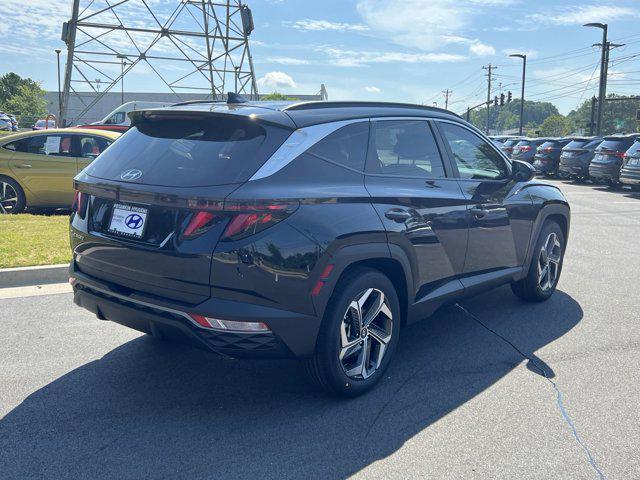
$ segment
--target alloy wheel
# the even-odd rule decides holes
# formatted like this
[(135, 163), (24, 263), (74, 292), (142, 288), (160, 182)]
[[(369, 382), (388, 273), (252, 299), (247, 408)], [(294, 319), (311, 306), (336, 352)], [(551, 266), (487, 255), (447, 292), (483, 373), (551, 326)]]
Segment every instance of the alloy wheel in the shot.
[(381, 290), (370, 288), (359, 293), (349, 306), (343, 317), (340, 327), (340, 348), (339, 359), (345, 374), (349, 377), (355, 379), (365, 379), (371, 376), (380, 366), (392, 337), (393, 317), (388, 301)]
[(5, 182), (0, 182), (0, 213), (12, 213), (16, 209), (18, 202), (18, 195), (16, 191), (9, 183)]
[(538, 277), (538, 284), (541, 290), (546, 292), (555, 286), (559, 274), (562, 251), (562, 247), (560, 242), (556, 233), (552, 232), (548, 236), (542, 246), (538, 260), (538, 265), (537, 269)]

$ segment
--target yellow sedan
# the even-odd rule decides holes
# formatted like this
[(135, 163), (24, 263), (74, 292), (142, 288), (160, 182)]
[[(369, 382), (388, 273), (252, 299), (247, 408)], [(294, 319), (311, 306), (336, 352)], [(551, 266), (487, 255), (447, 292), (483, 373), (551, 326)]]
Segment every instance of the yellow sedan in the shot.
[(28, 207), (66, 208), (71, 206), (74, 197), (73, 178), (119, 137), (121, 133), (92, 129), (67, 128), (33, 131), (0, 137), (0, 213), (19, 213)]

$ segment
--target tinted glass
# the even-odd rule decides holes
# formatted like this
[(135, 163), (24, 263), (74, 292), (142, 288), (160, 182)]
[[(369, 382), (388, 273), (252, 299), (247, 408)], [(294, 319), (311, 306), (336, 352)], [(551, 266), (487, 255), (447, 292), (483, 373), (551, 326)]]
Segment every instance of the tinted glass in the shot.
[(460, 174), (461, 178), (472, 179), (490, 179), (495, 180), (509, 177), (509, 171), (504, 160), (499, 153), (484, 140), (480, 137), (467, 129), (453, 124), (442, 122), (440, 127), (446, 140), (450, 146)]
[(446, 176), (441, 156), (429, 124), (425, 121), (410, 121), (381, 121), (373, 122), (373, 139), (371, 151), (371, 173), (418, 178), (441, 178)]
[(598, 148), (600, 150), (609, 150), (623, 152), (627, 150), (631, 144), (632, 144), (633, 140), (625, 139), (608, 139), (610, 140), (605, 139)]
[(310, 148), (307, 152), (321, 159), (333, 162), (360, 171), (364, 170), (365, 161), (369, 132), (369, 122), (360, 122), (343, 127), (334, 132)]
[(639, 157), (640, 155), (640, 140), (637, 140), (629, 149), (626, 153), (629, 156)]
[(119, 124), (124, 122), (125, 120), (125, 113), (123, 112), (118, 112), (108, 118), (105, 124)]
[(139, 169), (144, 173), (140, 183), (165, 186), (206, 186), (242, 182), (248, 180), (253, 174), (276, 150), (290, 134), (289, 130), (273, 126), (259, 124), (245, 118), (225, 117), (210, 118), (204, 117), (186, 120), (166, 118), (144, 121), (128, 131), (87, 168), (86, 173), (96, 177), (120, 181), (122, 172), (134, 168)]
[(503, 147), (512, 147), (518, 143), (520, 141), (516, 139), (508, 139), (503, 143)]
[(105, 150), (109, 146), (111, 142), (106, 139), (101, 137), (91, 136), (83, 136), (79, 138), (79, 145), (80, 151), (79, 156), (85, 158), (95, 158)]
[(25, 153), (56, 156), (74, 156), (72, 150), (72, 136), (68, 135), (37, 135), (16, 143), (17, 150)]
[(575, 139), (568, 143), (565, 148), (568, 150), (571, 149), (578, 149), (583, 148), (588, 144), (588, 140), (584, 139)]
[(14, 151), (25, 152), (27, 151), (28, 139), (21, 139), (23, 140), (19, 140), (5, 144), (3, 147), (9, 150)]

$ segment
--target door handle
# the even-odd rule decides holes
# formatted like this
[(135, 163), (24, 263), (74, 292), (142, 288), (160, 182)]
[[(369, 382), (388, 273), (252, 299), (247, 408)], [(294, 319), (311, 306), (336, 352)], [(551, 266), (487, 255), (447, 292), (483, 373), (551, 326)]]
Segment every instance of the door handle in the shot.
[(480, 207), (475, 207), (477, 208), (472, 208), (469, 210), (472, 215), (476, 218), (478, 219), (482, 218), (486, 216), (488, 212), (489, 211), (484, 208)]
[(22, 168), (27, 169), (32, 168), (32, 165), (30, 164), (20, 164), (16, 166), (18, 168)]
[(413, 216), (408, 211), (400, 209), (392, 209), (385, 212), (385, 217), (389, 219), (399, 223), (403, 223), (407, 220)]

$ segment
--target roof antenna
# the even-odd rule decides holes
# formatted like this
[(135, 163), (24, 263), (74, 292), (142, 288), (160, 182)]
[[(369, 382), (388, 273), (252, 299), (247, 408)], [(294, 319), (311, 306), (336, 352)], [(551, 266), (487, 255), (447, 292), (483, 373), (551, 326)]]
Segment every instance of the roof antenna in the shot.
[(227, 95), (227, 104), (234, 104), (247, 103), (248, 101), (246, 98), (241, 95), (237, 93), (232, 92), (228, 92)]

